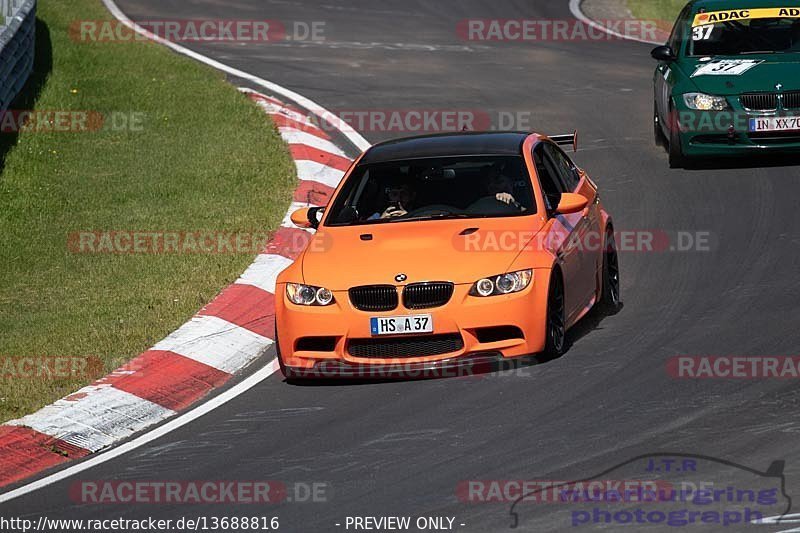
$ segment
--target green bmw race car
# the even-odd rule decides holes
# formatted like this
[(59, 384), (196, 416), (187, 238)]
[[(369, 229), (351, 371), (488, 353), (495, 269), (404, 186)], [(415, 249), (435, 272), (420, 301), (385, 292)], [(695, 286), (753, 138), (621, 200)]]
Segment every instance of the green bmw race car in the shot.
[(800, 9), (785, 0), (692, 0), (681, 11), (666, 45), (655, 48), (651, 54), (659, 63), (654, 76), (654, 130), (656, 143), (668, 146), (670, 167), (682, 166), (693, 156), (713, 157), (738, 154), (800, 152)]

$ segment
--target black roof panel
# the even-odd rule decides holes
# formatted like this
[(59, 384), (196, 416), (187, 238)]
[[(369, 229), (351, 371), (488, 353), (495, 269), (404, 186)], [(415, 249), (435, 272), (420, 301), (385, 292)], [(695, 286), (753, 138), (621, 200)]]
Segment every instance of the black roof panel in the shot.
[(377, 144), (370, 148), (361, 160), (362, 164), (430, 157), (441, 157), (465, 155), (520, 155), (522, 144), (530, 133), (518, 132), (496, 132), (486, 133), (464, 132), (462, 133), (450, 133), (420, 136), (393, 140)]

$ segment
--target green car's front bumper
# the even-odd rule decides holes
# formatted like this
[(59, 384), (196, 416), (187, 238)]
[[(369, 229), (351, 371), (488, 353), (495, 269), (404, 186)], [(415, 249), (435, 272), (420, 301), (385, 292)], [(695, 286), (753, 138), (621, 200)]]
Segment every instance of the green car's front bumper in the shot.
[(676, 112), (672, 125), (677, 124), (683, 154), (690, 157), (705, 156), (721, 156), (783, 153), (790, 154), (795, 153), (800, 154), (800, 131), (786, 132), (749, 132), (750, 119), (773, 117), (797, 116), (798, 112), (782, 111), (763, 112), (746, 110), (741, 105), (737, 97), (727, 97), (730, 109), (723, 111), (699, 111), (689, 109), (683, 101), (682, 95), (677, 95), (674, 101)]

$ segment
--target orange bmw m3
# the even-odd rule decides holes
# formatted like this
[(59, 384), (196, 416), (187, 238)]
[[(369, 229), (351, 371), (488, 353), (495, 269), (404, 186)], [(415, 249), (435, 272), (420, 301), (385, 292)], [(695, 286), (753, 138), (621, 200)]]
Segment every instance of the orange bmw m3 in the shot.
[(390, 141), (372, 146), (353, 163), (326, 206), (301, 209), (291, 214), (293, 224), (317, 231), (299, 258), (278, 276), (276, 292), (276, 333), (279, 362), (286, 378), (391, 376), (391, 370), (433, 372), (479, 361), (502, 360), (544, 352), (554, 357), (565, 351), (565, 332), (599, 302), (616, 307), (620, 301), (618, 261), (611, 218), (601, 205), (596, 185), (559, 146), (576, 143), (576, 134), (549, 137), (534, 133), (442, 133)]

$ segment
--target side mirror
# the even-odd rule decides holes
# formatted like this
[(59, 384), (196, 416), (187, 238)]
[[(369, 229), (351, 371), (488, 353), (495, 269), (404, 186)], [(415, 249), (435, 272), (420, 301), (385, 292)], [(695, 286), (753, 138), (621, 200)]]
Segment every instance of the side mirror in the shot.
[(562, 193), (556, 212), (560, 214), (567, 214), (579, 212), (586, 208), (589, 202), (587, 198), (582, 195), (574, 193)]
[(673, 61), (677, 59), (677, 57), (674, 51), (671, 47), (667, 45), (655, 47), (651, 52), (651, 56), (655, 59), (661, 61)]
[(290, 219), (293, 224), (301, 228), (312, 228), (316, 229), (319, 225), (321, 220), (321, 215), (324, 210), (324, 207), (312, 207), (310, 208), (301, 208), (291, 213)]

